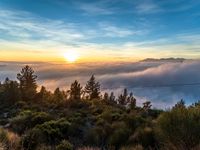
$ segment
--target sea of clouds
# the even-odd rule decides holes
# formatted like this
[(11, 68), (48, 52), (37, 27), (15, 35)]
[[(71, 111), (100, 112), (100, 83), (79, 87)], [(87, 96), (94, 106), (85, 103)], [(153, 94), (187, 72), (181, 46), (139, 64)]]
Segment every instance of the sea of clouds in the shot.
[(83, 86), (93, 73), (95, 75), (97, 80), (101, 83), (101, 88), (103, 92), (114, 92), (117, 97), (126, 87), (130, 92), (133, 92), (136, 98), (139, 105), (148, 100), (152, 101), (154, 107), (161, 108), (168, 108), (174, 105), (179, 99), (184, 99), (188, 105), (200, 99), (200, 85), (183, 85), (186, 84), (200, 83), (200, 60), (186, 60), (184, 61), (147, 61), (124, 63), (89, 63), (67, 64), (60, 63), (42, 62), (0, 62), (0, 81), (3, 81), (7, 76), (11, 79), (16, 79), (16, 75), (20, 70), (23, 66), (27, 64), (33, 67), (35, 71), (38, 76), (38, 85), (45, 85), (49, 90), (53, 90), (57, 87), (60, 87), (64, 89), (68, 89), (71, 83), (75, 80), (79, 80)]

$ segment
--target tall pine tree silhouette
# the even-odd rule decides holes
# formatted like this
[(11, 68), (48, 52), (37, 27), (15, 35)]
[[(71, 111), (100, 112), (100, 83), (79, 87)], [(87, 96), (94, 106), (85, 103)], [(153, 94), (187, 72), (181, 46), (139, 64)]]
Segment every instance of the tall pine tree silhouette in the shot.
[(93, 99), (101, 97), (100, 96), (100, 85), (98, 81), (97, 83), (93, 74), (88, 82), (87, 80), (87, 83), (85, 87), (85, 92), (89, 97), (89, 99)]
[(70, 93), (70, 99), (75, 100), (80, 100), (81, 98), (81, 92), (82, 88), (80, 84), (76, 79), (74, 82), (74, 83), (71, 84)]
[(37, 77), (34, 73), (34, 70), (30, 67), (27, 65), (23, 68), (22, 68), (21, 72), (18, 74), (17, 75), (17, 79), (19, 80), (20, 88), (23, 101), (24, 100), (33, 100), (36, 94), (37, 83), (36, 82)]

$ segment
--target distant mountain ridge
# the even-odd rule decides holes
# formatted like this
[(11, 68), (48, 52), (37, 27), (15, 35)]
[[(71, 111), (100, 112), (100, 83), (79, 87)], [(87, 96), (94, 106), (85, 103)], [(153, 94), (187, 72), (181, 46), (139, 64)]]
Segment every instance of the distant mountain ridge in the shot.
[(183, 62), (187, 60), (188, 59), (182, 58), (162, 58), (158, 59), (152, 58), (147, 58), (141, 61), (142, 62)]

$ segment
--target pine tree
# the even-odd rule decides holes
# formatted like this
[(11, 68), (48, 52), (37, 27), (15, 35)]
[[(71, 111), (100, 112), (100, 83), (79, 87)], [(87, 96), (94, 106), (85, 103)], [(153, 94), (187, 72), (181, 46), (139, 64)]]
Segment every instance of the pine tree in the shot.
[(145, 111), (149, 111), (147, 110), (151, 109), (152, 106), (150, 101), (147, 101), (143, 103), (143, 108)]
[(109, 101), (109, 94), (106, 92), (105, 91), (103, 98), (105, 101)]
[(126, 103), (130, 105), (128, 106), (132, 109), (134, 109), (136, 106), (136, 99), (134, 97), (132, 91), (127, 98), (127, 102)]
[(91, 101), (91, 99), (99, 98), (100, 96), (100, 85), (98, 81), (97, 83), (93, 74), (90, 79), (87, 83), (85, 87), (85, 93), (88, 94), (88, 95)]
[(31, 100), (35, 97), (36, 93), (37, 84), (36, 81), (37, 77), (34, 73), (34, 70), (30, 67), (28, 65), (24, 67), (18, 75), (17, 73), (17, 79), (19, 80), (20, 84), (20, 88), (22, 96), (22, 99), (25, 100)]
[(127, 89), (124, 89), (123, 94), (120, 95), (118, 99), (119, 104), (122, 105), (126, 105), (127, 103), (128, 93)]
[(43, 86), (42, 86), (38, 94), (37, 95), (37, 100), (40, 102), (46, 102), (51, 100), (52, 95), (50, 91), (47, 91), (45, 87)]
[(77, 80), (75, 80), (74, 83), (71, 84), (70, 93), (70, 99), (73, 100), (80, 100), (81, 98), (81, 92), (82, 88), (80, 84), (80, 82), (79, 84)]
[(112, 102), (116, 102), (115, 99), (114, 93), (112, 91), (109, 98), (109, 100)]
[(54, 102), (57, 104), (62, 103), (60, 102), (64, 101), (64, 96), (62, 90), (61, 92), (59, 88), (55, 88), (57, 89), (54, 91)]
[(4, 104), (9, 105), (14, 104), (21, 99), (19, 85), (16, 81), (9, 80), (9, 78), (6, 78), (4, 84), (2, 85), (2, 89), (1, 98)]
[(123, 93), (118, 97), (118, 103), (121, 105), (125, 106), (130, 105), (128, 106), (132, 109), (136, 107), (136, 99), (134, 97), (132, 92), (129, 94), (127, 90), (128, 89), (124, 89)]
[(172, 108), (185, 108), (186, 106), (185, 107), (185, 102), (182, 98), (181, 100), (176, 103), (178, 104), (174, 104), (176, 105)]

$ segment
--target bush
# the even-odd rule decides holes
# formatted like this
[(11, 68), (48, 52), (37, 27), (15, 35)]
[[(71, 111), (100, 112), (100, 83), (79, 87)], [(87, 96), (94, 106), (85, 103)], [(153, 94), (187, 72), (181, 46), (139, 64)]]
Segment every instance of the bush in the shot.
[(63, 140), (57, 147), (56, 145), (56, 150), (73, 150), (73, 146), (69, 141), (65, 140)]
[(119, 146), (125, 145), (128, 140), (130, 134), (130, 130), (129, 129), (123, 122), (121, 122), (113, 124), (113, 130), (114, 130), (112, 134), (110, 136), (108, 141), (109, 141), (108, 145), (115, 146), (117, 149), (121, 147)]
[(200, 108), (196, 107), (192, 107), (188, 108), (184, 107), (176, 107), (171, 110), (171, 111), (163, 113), (158, 119), (157, 122), (157, 126), (156, 131), (158, 135), (158, 138), (161, 139), (160, 143), (165, 143), (169, 146), (180, 148), (183, 147), (187, 149), (191, 149), (200, 144)]
[(29, 110), (25, 110), (27, 111), (23, 111), (17, 116), (11, 120), (11, 126), (13, 130), (19, 134), (23, 134), (25, 131), (34, 127), (39, 124), (43, 124), (43, 123), (51, 120), (52, 119), (47, 113), (43, 112), (33, 112)]
[(101, 136), (102, 131), (100, 127), (95, 127), (91, 129), (86, 133), (85, 138), (86, 144), (92, 146), (100, 146), (102, 141), (101, 140), (102, 137)]
[(70, 124), (67, 120), (63, 119), (59, 119), (61, 120), (45, 122), (44, 124), (38, 125), (31, 130), (24, 136), (22, 141), (23, 143), (23, 147), (29, 150), (35, 149), (39, 144), (55, 145), (55, 144), (59, 143), (60, 140), (67, 138), (68, 134), (68, 129), (70, 125)]
[(155, 147), (157, 143), (155, 137), (154, 133), (152, 128), (148, 127), (143, 127), (145, 128), (139, 127), (134, 133), (133, 135), (129, 137), (129, 143), (141, 144), (143, 147), (147, 148), (151, 147)]
[(70, 128), (70, 124), (67, 120), (63, 119), (61, 119), (57, 121), (53, 121), (45, 122), (44, 124), (36, 126), (36, 128), (40, 130), (40, 132), (44, 134), (46, 138), (47, 141), (45, 142), (52, 144), (50, 143), (55, 143), (61, 139), (67, 137), (69, 126)]
[(43, 143), (44, 138), (43, 137), (41, 132), (40, 134), (40, 130), (39, 130), (35, 128), (29, 131), (25, 134), (22, 136), (22, 140), (21, 140), (23, 148), (25, 149), (23, 150), (35, 150), (39, 144)]

